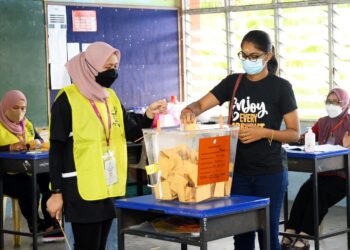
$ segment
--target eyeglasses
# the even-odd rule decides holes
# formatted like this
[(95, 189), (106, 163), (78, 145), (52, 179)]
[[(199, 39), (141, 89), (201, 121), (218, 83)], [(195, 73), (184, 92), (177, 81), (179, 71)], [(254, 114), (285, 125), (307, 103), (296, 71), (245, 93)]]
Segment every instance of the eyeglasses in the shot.
[(328, 100), (328, 98), (325, 102), (325, 104), (330, 105), (341, 105), (339, 104), (343, 102), (342, 101), (334, 100)]
[(237, 54), (239, 58), (239, 59), (244, 61), (248, 59), (250, 61), (255, 62), (260, 58), (267, 54), (268, 53), (256, 54), (247, 55), (242, 51), (241, 51)]

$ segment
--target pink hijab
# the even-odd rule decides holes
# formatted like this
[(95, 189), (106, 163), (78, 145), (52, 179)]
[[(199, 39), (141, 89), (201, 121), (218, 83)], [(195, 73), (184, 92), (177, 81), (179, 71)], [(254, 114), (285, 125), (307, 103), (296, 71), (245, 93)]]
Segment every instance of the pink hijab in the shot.
[(320, 128), (318, 138), (319, 144), (326, 144), (327, 140), (331, 134), (331, 130), (341, 122), (341, 124), (333, 133), (335, 140), (335, 145), (342, 145), (342, 140), (346, 131), (350, 131), (350, 116), (349, 111), (350, 103), (349, 96), (345, 90), (340, 88), (334, 88), (328, 93), (327, 98), (333, 92), (337, 97), (340, 102), (340, 106), (342, 107), (342, 113), (338, 116), (334, 118), (330, 118), (329, 116), (324, 117), (319, 119), (318, 123)]
[(26, 118), (24, 117), (18, 124), (14, 123), (8, 119), (6, 115), (5, 116), (6, 111), (10, 109), (16, 105), (18, 101), (23, 100), (27, 105), (27, 101), (25, 96), (21, 91), (17, 90), (11, 90), (6, 93), (3, 97), (0, 104), (0, 122), (11, 132), (16, 135), (18, 135), (22, 136), (22, 126), (24, 127), (26, 122)]
[(98, 73), (102, 71), (104, 65), (108, 58), (114, 53), (117, 55), (120, 61), (120, 51), (114, 48), (108, 44), (104, 42), (95, 42), (88, 46), (87, 50), (77, 55), (68, 61), (65, 66), (74, 83), (78, 88), (83, 96), (91, 100), (99, 101), (103, 101), (108, 97), (108, 93), (104, 87), (103, 87), (95, 81), (95, 77)]

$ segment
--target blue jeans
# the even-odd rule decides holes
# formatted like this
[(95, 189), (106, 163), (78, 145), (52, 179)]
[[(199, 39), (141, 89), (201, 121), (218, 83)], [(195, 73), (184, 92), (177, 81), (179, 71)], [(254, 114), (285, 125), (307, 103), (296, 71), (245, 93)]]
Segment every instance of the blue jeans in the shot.
[[(117, 225), (117, 219), (115, 218), (112, 223), (107, 240), (106, 249), (107, 250), (118, 250), (118, 244)], [(69, 222), (64, 222), (64, 230), (67, 237), (68, 242), (71, 247), (71, 249), (74, 249), (74, 238), (71, 223)], [(66, 250), (69, 250), (67, 243), (66, 244)]]
[[(270, 198), (270, 232), (271, 250), (280, 250), (280, 246), (278, 237), (280, 213), (285, 193), (287, 191), (288, 179), (288, 173), (286, 169), (282, 171), (274, 174), (254, 176), (243, 176), (235, 173), (233, 177), (232, 194), (251, 195), (261, 197), (266, 197)], [(234, 242), (235, 250), (251, 250), (255, 249), (255, 231), (234, 236)], [(262, 249), (263, 243), (263, 234), (259, 229), (258, 234), (260, 249)]]

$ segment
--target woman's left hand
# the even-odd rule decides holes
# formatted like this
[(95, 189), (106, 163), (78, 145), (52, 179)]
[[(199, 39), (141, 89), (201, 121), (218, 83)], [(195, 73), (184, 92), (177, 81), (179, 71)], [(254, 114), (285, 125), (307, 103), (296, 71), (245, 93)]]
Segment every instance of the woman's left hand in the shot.
[(343, 138), (343, 147), (350, 148), (350, 135), (348, 131), (346, 131)]
[(240, 141), (245, 144), (251, 143), (257, 141), (266, 137), (266, 129), (252, 125), (248, 125), (244, 127), (242, 127), (240, 128), (239, 137)]
[(149, 119), (153, 119), (154, 118), (156, 114), (162, 114), (166, 113), (167, 107), (167, 103), (165, 99), (161, 99), (163, 100), (159, 100), (149, 105), (146, 111), (146, 115)]

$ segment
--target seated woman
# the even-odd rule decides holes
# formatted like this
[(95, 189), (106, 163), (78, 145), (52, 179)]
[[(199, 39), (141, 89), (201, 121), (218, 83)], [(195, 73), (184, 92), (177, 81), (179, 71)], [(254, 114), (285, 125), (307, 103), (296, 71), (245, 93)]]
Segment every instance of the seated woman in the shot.
[[(313, 126), (312, 129), (319, 144), (329, 144), (340, 145), (344, 147), (350, 148), (350, 125), (349, 102), (349, 96), (345, 90), (338, 88), (334, 88), (328, 93), (326, 101), (326, 109), (328, 116), (320, 118)], [(286, 233), (294, 233), (302, 235), (314, 235), (314, 231), (313, 192), (313, 180), (311, 176), (301, 187), (296, 197), (291, 210), (289, 219), (286, 228)], [(318, 176), (319, 210), (319, 223), (321, 223), (329, 208), (344, 198), (346, 194), (346, 176), (345, 171), (333, 171), (321, 173)], [(311, 248), (307, 239), (293, 238), (286, 236), (282, 238), (281, 247), (286, 250), (289, 249), (297, 250), (301, 249), (306, 250)]]
[[(17, 90), (11, 90), (5, 94), (0, 103), (0, 151), (23, 151), (40, 147), (43, 141), (34, 128), (33, 125), (25, 116), (27, 105), (27, 101), (25, 95), (21, 92)], [(33, 200), (31, 191), (32, 189), (32, 180), (30, 175), (23, 173), (5, 173), (3, 177), (3, 188), (4, 194), (19, 200), (19, 205), (22, 213), (27, 221), (29, 229), (32, 232), (33, 219), (32, 214)], [(51, 217), (46, 210), (46, 202), (51, 195), (49, 188), (49, 173), (37, 174), (37, 192), (42, 194), (41, 204), (42, 212), (44, 216), (44, 220), (39, 219), (38, 229), (41, 231), (51, 232), (54, 228), (55, 222)], [(59, 234), (45, 236), (43, 241), (52, 241), (58, 239), (63, 239), (63, 235)]]

